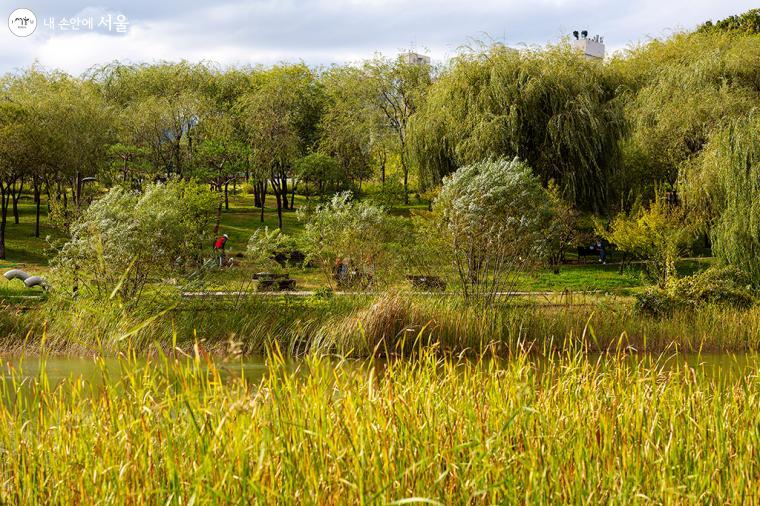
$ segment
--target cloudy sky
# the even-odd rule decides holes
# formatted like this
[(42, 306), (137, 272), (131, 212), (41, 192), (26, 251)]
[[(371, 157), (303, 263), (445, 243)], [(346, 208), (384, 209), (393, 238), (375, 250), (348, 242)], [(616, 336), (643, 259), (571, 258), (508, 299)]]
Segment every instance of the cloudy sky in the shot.
[[(262, 0), (214, 2), (207, 0), (120, 0), (103, 3), (69, 0), (1, 0), (4, 27), (0, 27), (0, 73), (25, 67), (36, 61), (48, 68), (58, 68), (77, 74), (96, 64), (112, 61), (139, 62), (159, 60), (210, 60), (223, 64), (270, 64), (283, 61), (302, 61), (314, 65), (357, 61), (379, 52), (389, 55), (410, 47), (441, 62), (455, 53), (459, 48), (475, 40), (498, 40), (514, 46), (552, 43), (576, 29), (588, 29), (590, 33), (604, 35), (608, 50), (619, 50), (631, 44), (693, 27), (707, 19), (718, 19), (756, 7), (757, 0), (317, 0)], [(36, 14), (37, 28), (32, 35), (22, 38), (11, 34), (6, 21), (13, 10), (24, 7)], [(72, 30), (71, 18), (79, 28)]]

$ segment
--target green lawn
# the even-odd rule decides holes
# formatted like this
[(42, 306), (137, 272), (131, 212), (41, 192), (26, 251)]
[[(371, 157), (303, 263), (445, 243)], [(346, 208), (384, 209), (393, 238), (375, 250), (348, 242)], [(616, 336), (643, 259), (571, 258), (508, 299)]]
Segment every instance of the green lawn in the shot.
[[(549, 268), (520, 276), (514, 289), (521, 291), (601, 291), (624, 295), (634, 292), (647, 284), (641, 265), (633, 264), (626, 267), (620, 273), (620, 266), (614, 263), (616, 259), (612, 254), (609, 265), (600, 265), (591, 258), (585, 263), (564, 264), (556, 274)], [(44, 273), (47, 269), (51, 243), (61, 239), (60, 234), (48, 224), (46, 205), (42, 208), (41, 230), (39, 239), (34, 237), (35, 208), (31, 197), (25, 195), (20, 202), (20, 224), (14, 224), (12, 214), (7, 224), (6, 237), (7, 259), (0, 262), (2, 269), (20, 267), (34, 274)], [(232, 256), (245, 252), (248, 239), (255, 230), (262, 227), (277, 228), (277, 217), (273, 196), (268, 196), (263, 224), (260, 219), (260, 209), (253, 207), (253, 196), (240, 193), (230, 197), (230, 209), (223, 211), (219, 234), (226, 233), (230, 236), (227, 251)], [(252, 289), (251, 278), (254, 270), (245, 265), (244, 259), (239, 259), (237, 267), (213, 273), (207, 280), (207, 288), (225, 290)], [(316, 289), (327, 284), (322, 272), (315, 269), (290, 267), (290, 275), (297, 280), (298, 289)], [(283, 211), (283, 232), (297, 237), (305, 225), (297, 219), (297, 211)], [(708, 266), (712, 259), (688, 259), (680, 262), (678, 266), (680, 275), (691, 274)], [(8, 282), (2, 279), (0, 283), (0, 297), (5, 298), (26, 293), (25, 288), (18, 281)], [(410, 204), (396, 206), (391, 211), (398, 216), (408, 216), (413, 209), (427, 209), (427, 203), (413, 198)], [(298, 195), (295, 200), (296, 207), (305, 205), (306, 197)]]

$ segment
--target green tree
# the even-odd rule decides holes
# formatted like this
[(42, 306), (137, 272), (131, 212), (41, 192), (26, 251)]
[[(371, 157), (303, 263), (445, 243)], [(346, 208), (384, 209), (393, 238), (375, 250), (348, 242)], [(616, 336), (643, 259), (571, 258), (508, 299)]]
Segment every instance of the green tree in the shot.
[(253, 81), (254, 89), (243, 97), (240, 104), (251, 149), (253, 165), (268, 173), (277, 203), (278, 225), (282, 231), (282, 210), (288, 207), (288, 179), (292, 174), (293, 164), (316, 140), (316, 128), (321, 112), (322, 96), (320, 87), (310, 69), (303, 65), (277, 67), (256, 74)]
[(62, 280), (70, 279), (82, 294), (102, 299), (118, 295), (124, 302), (139, 299), (146, 285), (153, 279), (163, 279), (192, 272), (201, 265), (211, 240), (210, 225), (218, 199), (206, 186), (180, 180), (173, 180), (165, 184), (150, 184), (140, 194), (120, 187), (115, 187), (85, 210), (71, 227), (71, 238), (64, 244), (52, 263), (55, 274)]
[[(409, 150), (409, 127), (411, 118), (422, 105), (431, 83), (431, 67), (426, 64), (407, 63), (401, 55), (394, 60), (378, 57), (365, 63), (364, 70), (369, 103), (378, 113), (382, 121), (378, 124), (392, 131), (403, 177), (404, 203), (409, 204), (409, 178), (412, 161)], [(387, 147), (387, 142), (382, 142), (383, 130), (379, 129), (376, 138), (380, 138), (379, 146)]]
[(665, 41), (655, 41), (634, 50), (612, 63), (623, 77), (628, 96), (625, 113), (631, 124), (630, 146), (623, 161), (626, 171), (641, 173), (641, 185), (647, 185), (649, 194), (660, 183), (675, 184), (680, 170), (702, 151), (713, 133), (723, 122), (745, 115), (760, 99), (760, 38), (736, 33), (710, 32), (706, 33), (681, 33)]
[(445, 179), (441, 192), (435, 202), (434, 211), (439, 214), (443, 233), (450, 248), (465, 298), (493, 302), (501, 290), (510, 288), (521, 271), (546, 259), (550, 242), (547, 232), (554, 214), (547, 194), (527, 164), (518, 160), (497, 159), (475, 163), (461, 168)]
[(705, 32), (716, 31), (720, 30), (725, 31), (739, 31), (750, 34), (760, 34), (760, 9), (751, 9), (739, 15), (733, 15), (715, 22), (708, 21), (698, 27), (698, 31)]
[(152, 162), (157, 173), (163, 172), (167, 177), (173, 174), (182, 175), (185, 164), (190, 164), (193, 155), (194, 129), (211, 107), (211, 100), (215, 92), (213, 71), (203, 64), (193, 64), (183, 61), (178, 63), (163, 62), (156, 64), (125, 65), (118, 62), (93, 69), (87, 77), (92, 82), (97, 84), (108, 102), (125, 111), (124, 119), (134, 141), (130, 143), (150, 150)]
[(618, 169), (618, 141), (624, 135), (626, 125), (621, 101), (616, 94), (618, 82), (616, 75), (603, 63), (590, 61), (564, 43), (548, 49), (517, 51), (499, 44), (458, 55), (430, 89), (425, 105), (412, 120), (411, 140), (424, 179), (437, 183), (454, 168), (494, 157), (519, 157), (528, 163), (545, 184), (553, 178), (568, 198), (581, 208), (599, 211), (606, 210), (610, 200), (609, 183)]
[(221, 219), (222, 206), (229, 210), (229, 186), (247, 167), (249, 152), (248, 145), (238, 135), (229, 117), (218, 113), (207, 117), (199, 126), (198, 131), (199, 140), (196, 149), (192, 174), (195, 178), (208, 182), (220, 195), (214, 232), (218, 232)]
[(372, 162), (374, 142), (380, 134), (381, 129), (387, 129), (379, 110), (371, 99), (369, 87), (370, 81), (363, 69), (354, 67), (332, 67), (321, 78), (325, 92), (325, 108), (319, 125), (320, 131), (319, 150), (329, 155), (336, 160), (338, 168), (343, 176), (339, 178), (333, 178), (332, 181), (349, 182), (358, 182), (359, 190), (363, 180), (369, 179), (372, 173)]
[(303, 181), (306, 186), (305, 190), (307, 197), (310, 195), (309, 184), (313, 186), (315, 194), (322, 198), (326, 194), (328, 190), (334, 191), (340, 187), (344, 181), (342, 177), (344, 175), (339, 169), (335, 159), (321, 152), (315, 152), (307, 155), (299, 159), (295, 162), (295, 173), (299, 180)]
[[(299, 218), (306, 222), (302, 239), (305, 246), (306, 261), (316, 263), (319, 267), (332, 287), (336, 281), (346, 286), (361, 286), (365, 287), (389, 282), (399, 273), (398, 261), (402, 226), (399, 219), (391, 216), (382, 208), (369, 203), (353, 201), (351, 192), (344, 192), (335, 195), (329, 202), (320, 205), (312, 212), (300, 212)], [(345, 269), (345, 273), (336, 272), (336, 269)]]
[(658, 193), (656, 197), (649, 207), (637, 206), (629, 213), (622, 212), (615, 217), (607, 228), (598, 223), (596, 227), (598, 234), (624, 252), (635, 258), (644, 260), (650, 277), (656, 281), (660, 287), (665, 287), (677, 276), (676, 262), (694, 241), (696, 229), (693, 222), (689, 217), (685, 207), (669, 202)]
[(746, 117), (736, 119), (713, 136), (701, 156), (684, 176), (682, 182), (686, 203), (692, 209), (699, 213), (711, 237), (714, 254), (725, 263), (736, 267), (748, 274), (755, 285), (760, 285), (760, 134), (760, 109), (755, 109)]

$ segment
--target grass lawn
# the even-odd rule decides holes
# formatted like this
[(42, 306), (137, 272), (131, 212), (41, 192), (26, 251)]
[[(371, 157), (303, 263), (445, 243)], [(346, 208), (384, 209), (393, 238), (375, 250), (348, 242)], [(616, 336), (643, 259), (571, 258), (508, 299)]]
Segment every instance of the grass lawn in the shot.
[[(620, 273), (620, 266), (615, 264), (600, 265), (592, 260), (587, 263), (574, 263), (561, 266), (560, 271), (556, 274), (549, 268), (520, 276), (515, 289), (519, 291), (602, 291), (620, 295), (629, 295), (647, 284), (641, 265), (633, 264), (626, 267)], [(10, 215), (6, 232), (6, 247), (7, 259), (0, 262), (0, 267), (7, 269), (16, 267), (24, 269), (33, 274), (43, 274), (48, 268), (48, 256), (51, 252), (51, 243), (61, 239), (61, 234), (48, 224), (46, 205), (42, 208), (40, 238), (34, 237), (35, 208), (31, 196), (25, 194), (19, 203), (20, 223), (16, 225)], [(255, 230), (262, 227), (277, 228), (278, 224), (274, 196), (268, 195), (263, 224), (260, 218), (260, 209), (253, 207), (253, 196), (239, 193), (230, 197), (230, 209), (223, 211), (219, 234), (227, 233), (230, 238), (227, 249), (232, 256), (245, 252), (248, 240)], [(253, 289), (252, 277), (253, 269), (246, 266), (243, 259), (237, 267), (213, 273), (207, 279), (206, 288), (216, 290), (228, 290)], [(304, 290), (316, 289), (327, 285), (324, 275), (320, 270), (300, 267), (290, 267), (289, 274), (297, 280), (297, 288)], [(20, 282), (0, 279), (0, 298), (12, 298), (29, 293)], [(283, 232), (297, 237), (305, 225), (298, 220), (296, 211), (283, 211)], [(713, 259), (686, 259), (677, 264), (680, 275), (691, 274), (708, 266)], [(408, 216), (413, 209), (427, 210), (427, 203), (413, 198), (409, 205), (400, 205), (393, 208), (392, 213), (401, 216)], [(307, 199), (303, 196), (297, 195), (295, 199), (296, 207), (304, 205)], [(615, 262), (614, 254), (609, 261)]]

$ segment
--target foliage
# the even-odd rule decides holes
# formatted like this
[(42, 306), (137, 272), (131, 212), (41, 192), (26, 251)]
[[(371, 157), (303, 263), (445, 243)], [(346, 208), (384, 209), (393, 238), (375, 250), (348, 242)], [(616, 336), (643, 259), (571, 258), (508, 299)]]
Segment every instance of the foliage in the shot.
[(445, 179), (434, 208), (440, 215), (442, 229), (453, 255), (454, 261), (466, 298), (476, 297), (491, 301), (502, 288), (509, 287), (515, 274), (527, 266), (534, 265), (546, 257), (548, 244), (546, 233), (554, 213), (546, 193), (528, 165), (518, 160), (497, 159), (464, 166)]
[(205, 253), (210, 247), (210, 221), (218, 199), (204, 186), (182, 180), (147, 186), (142, 194), (116, 187), (90, 206), (71, 227), (71, 237), (63, 246), (53, 262), (54, 269), (77, 286), (82, 293), (102, 299), (118, 294), (124, 302), (140, 298), (145, 285), (153, 278), (164, 279), (193, 270), (203, 263)]
[(449, 267), (453, 264), (453, 259), (450, 245), (447, 241), (447, 235), (441, 233), (439, 217), (435, 212), (414, 210), (411, 216), (411, 224), (405, 232), (406, 239), (404, 246), (399, 253), (402, 262), (408, 275), (419, 276), (433, 276), (445, 279), (450, 271)]
[(250, 265), (258, 271), (277, 272), (281, 271), (282, 267), (275, 259), (276, 255), (292, 246), (292, 241), (279, 230), (274, 230), (270, 231), (267, 226), (256, 230), (251, 236), (247, 244), (246, 255), (246, 263)]
[(321, 87), (311, 69), (303, 65), (277, 66), (255, 75), (252, 89), (242, 96), (238, 105), (251, 150), (252, 163), (264, 180), (268, 178), (276, 196), (279, 228), (283, 228), (282, 209), (288, 207), (288, 178), (292, 175), (293, 163), (314, 145), (323, 100)]
[(325, 92), (325, 108), (319, 124), (320, 137), (318, 150), (329, 155), (336, 162), (335, 171), (328, 180), (336, 181), (341, 183), (365, 180), (371, 176), (371, 163), (373, 147), (380, 140), (384, 139), (388, 134), (377, 109), (373, 107), (375, 103), (368, 88), (369, 82), (365, 73), (359, 67), (331, 67), (321, 78)]
[(636, 309), (642, 313), (658, 317), (667, 316), (680, 309), (695, 309), (706, 304), (721, 305), (736, 310), (746, 309), (755, 304), (757, 298), (750, 285), (750, 279), (745, 273), (733, 267), (712, 267), (694, 275), (670, 281), (666, 288), (650, 288), (636, 296)]
[(335, 190), (343, 186), (344, 181), (339, 172), (335, 159), (320, 152), (313, 152), (299, 159), (295, 162), (295, 174), (306, 186), (303, 191), (308, 195), (315, 194), (322, 197), (328, 192), (328, 189)]
[(706, 222), (713, 242), (713, 253), (725, 263), (735, 266), (748, 274), (755, 285), (760, 285), (760, 136), (760, 110), (756, 109), (746, 117), (736, 120), (715, 135), (696, 164), (683, 178), (683, 183), (690, 206), (698, 211)]
[[(409, 178), (411, 167), (411, 157), (409, 151), (409, 131), (411, 118), (424, 102), (431, 83), (431, 67), (427, 64), (408, 63), (401, 54), (394, 60), (378, 57), (365, 63), (363, 70), (367, 77), (367, 89), (371, 106), (375, 111), (381, 125), (392, 133), (393, 143), (398, 153), (403, 180), (403, 195), (405, 204), (409, 203)], [(378, 136), (381, 144), (388, 147), (388, 139), (382, 133)]]
[(544, 50), (514, 50), (498, 44), (476, 51), (460, 54), (430, 89), (425, 104), (412, 122), (410, 140), (423, 173), (422, 177), (435, 182), (455, 168), (491, 157), (519, 157), (528, 163), (545, 184), (553, 178), (573, 203), (584, 209), (603, 210), (608, 204), (608, 182), (617, 169), (618, 142), (625, 130), (622, 102), (616, 95), (617, 78), (606, 66), (587, 60), (566, 44)]
[(334, 271), (338, 262), (346, 262), (349, 269), (356, 272), (356, 276), (369, 284), (377, 285), (388, 281), (396, 275), (398, 271), (396, 264), (398, 256), (394, 253), (400, 248), (401, 234), (401, 224), (399, 220), (387, 214), (384, 209), (365, 202), (353, 202), (351, 192), (343, 192), (334, 196), (328, 203), (318, 205), (312, 213), (301, 213), (300, 218), (306, 222), (303, 238), (306, 250), (306, 261), (318, 265), (332, 287), (334, 280)]
[(635, 258), (647, 261), (648, 273), (663, 288), (676, 274), (675, 263), (694, 239), (694, 229), (690, 225), (687, 213), (684, 207), (667, 202), (664, 197), (657, 196), (648, 208), (639, 205), (629, 213), (621, 213), (614, 217), (607, 229), (597, 221), (597, 233), (620, 250)]
[(739, 15), (733, 15), (715, 22), (708, 21), (698, 27), (698, 31), (702, 32), (719, 31), (717, 30), (728, 31), (736, 30), (750, 34), (760, 34), (760, 9), (751, 9)]
[(402, 181), (395, 177), (388, 177), (368, 198), (377, 205), (389, 208), (403, 203), (404, 199), (404, 189)]
[(664, 183), (674, 184), (680, 170), (702, 151), (716, 129), (725, 122), (745, 115), (760, 99), (760, 38), (735, 32), (710, 31), (703, 33), (679, 33), (664, 41), (657, 40), (635, 48), (613, 61), (611, 65), (622, 78), (621, 89), (625, 90), (625, 113), (630, 123), (630, 144), (624, 152), (623, 167), (626, 173), (631, 172), (640, 174), (638, 181), (627, 180), (628, 188), (642, 192), (650, 191), (652, 186)]
[(554, 211), (554, 216), (548, 226), (547, 235), (551, 242), (548, 247), (549, 251), (549, 263), (554, 266), (556, 272), (558, 272), (559, 266), (565, 259), (565, 253), (576, 243), (578, 212), (573, 206), (562, 197), (559, 187), (552, 179), (548, 184), (547, 192), (550, 203)]

